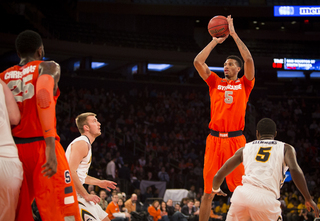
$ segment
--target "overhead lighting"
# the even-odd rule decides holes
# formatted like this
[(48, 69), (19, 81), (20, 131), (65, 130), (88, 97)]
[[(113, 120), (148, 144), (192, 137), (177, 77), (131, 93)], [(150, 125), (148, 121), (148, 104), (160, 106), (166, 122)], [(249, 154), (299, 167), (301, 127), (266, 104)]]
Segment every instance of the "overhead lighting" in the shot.
[(197, 23), (199, 23), (201, 21), (197, 19), (196, 22)]
[(320, 72), (313, 72), (310, 74), (310, 78), (315, 78), (319, 79), (320, 77)]
[(283, 26), (281, 26), (282, 31), (284, 29), (286, 28)]
[(138, 65), (136, 65), (131, 68), (131, 73), (133, 74), (137, 74), (138, 72)]
[(292, 21), (291, 24), (296, 24), (296, 21)]
[(265, 25), (265, 23), (263, 22), (261, 22), (261, 25)]
[(305, 78), (305, 76), (303, 72), (304, 71), (277, 71), (277, 77), (280, 78)]
[(253, 24), (257, 24), (257, 21), (253, 21)]
[(256, 26), (256, 30), (259, 30), (261, 28), (257, 27)]
[(168, 64), (161, 64), (149, 63), (148, 66), (148, 70), (161, 72), (162, 71), (166, 70), (173, 66), (174, 65)]
[(80, 61), (76, 61), (76, 63), (75, 61), (73, 67), (74, 65), (73, 70), (74, 71), (75, 71), (79, 69), (80, 67)]
[(224, 72), (224, 68), (222, 67), (212, 67), (214, 66), (209, 67), (211, 66), (207, 67), (212, 71), (219, 72)]
[(95, 70), (96, 69), (98, 69), (104, 67), (104, 66), (108, 65), (108, 63), (102, 62), (91, 62), (91, 68)]

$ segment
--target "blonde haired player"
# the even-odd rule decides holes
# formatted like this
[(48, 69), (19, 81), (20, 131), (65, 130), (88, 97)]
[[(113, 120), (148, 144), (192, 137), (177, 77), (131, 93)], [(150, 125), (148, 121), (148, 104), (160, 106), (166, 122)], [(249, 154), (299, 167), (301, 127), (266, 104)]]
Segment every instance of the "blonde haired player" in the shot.
[(104, 188), (110, 191), (109, 187), (110, 188), (115, 189), (116, 183), (106, 180), (100, 180), (96, 178), (92, 177), (88, 175), (88, 171), (91, 164), (92, 154), (91, 144), (94, 142), (95, 138), (101, 135), (100, 124), (96, 117), (96, 114), (92, 113), (83, 113), (76, 117), (76, 124), (81, 134), (82, 135), (72, 141), (67, 148), (66, 152), (66, 156), (69, 163), (71, 174), (73, 178), (78, 198), (80, 214), (81, 219), (84, 221), (90, 220), (103, 221), (109, 221), (108, 214), (97, 204), (100, 202), (100, 198), (96, 195), (92, 194), (89, 194), (83, 186), (83, 184), (89, 184), (96, 185), (102, 188)]
[(296, 156), (295, 149), (290, 145), (280, 141), (274, 140), (276, 133), (276, 125), (274, 121), (268, 118), (263, 118), (258, 122), (256, 134), (257, 140), (248, 143), (236, 152), (222, 167), (216, 174), (213, 181), (212, 195), (226, 195), (221, 191), (220, 187), (225, 177), (243, 162), (245, 169), (245, 174), (242, 178), (243, 186), (237, 186), (231, 199), (232, 203), (227, 216), (227, 221), (253, 220), (274, 221), (282, 221), (280, 203), (280, 189), (285, 177), (285, 172), (289, 167), (293, 181), (305, 199), (305, 205), (309, 212), (313, 209), (316, 217), (319, 217), (319, 211), (308, 190), (304, 175), (296, 160)]

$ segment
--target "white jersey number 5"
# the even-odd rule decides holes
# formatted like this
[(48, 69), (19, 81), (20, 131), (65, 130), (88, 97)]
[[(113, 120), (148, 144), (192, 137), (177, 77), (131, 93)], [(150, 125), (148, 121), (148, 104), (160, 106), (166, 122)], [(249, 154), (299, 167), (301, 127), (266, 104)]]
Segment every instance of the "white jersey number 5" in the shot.
[(228, 104), (230, 104), (234, 101), (233, 100), (232, 94), (233, 96), (233, 91), (225, 91), (225, 97), (224, 102)]

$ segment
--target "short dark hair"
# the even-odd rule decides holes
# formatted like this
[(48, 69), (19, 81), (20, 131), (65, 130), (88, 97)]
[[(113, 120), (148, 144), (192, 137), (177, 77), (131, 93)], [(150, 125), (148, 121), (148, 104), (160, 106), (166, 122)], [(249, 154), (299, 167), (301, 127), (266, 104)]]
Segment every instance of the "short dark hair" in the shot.
[(257, 125), (257, 129), (260, 135), (270, 135), (274, 136), (276, 132), (276, 124), (272, 119), (268, 118), (264, 118), (260, 120)]
[(39, 47), (43, 44), (41, 36), (36, 32), (31, 30), (25, 30), (18, 35), (15, 42), (16, 49), (18, 53), (20, 56), (24, 56), (33, 55)]
[(227, 59), (232, 59), (236, 60), (238, 66), (242, 69), (243, 65), (243, 62), (241, 58), (235, 55), (231, 55), (226, 58)]

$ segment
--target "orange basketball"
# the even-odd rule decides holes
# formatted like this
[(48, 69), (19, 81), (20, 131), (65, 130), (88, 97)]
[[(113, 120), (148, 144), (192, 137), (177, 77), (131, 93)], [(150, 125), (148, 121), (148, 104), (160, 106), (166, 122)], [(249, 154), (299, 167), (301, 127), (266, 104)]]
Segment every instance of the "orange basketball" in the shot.
[(214, 37), (224, 37), (228, 35), (229, 33), (227, 18), (223, 16), (219, 15), (214, 17), (209, 21), (208, 26), (208, 30), (211, 36)]

